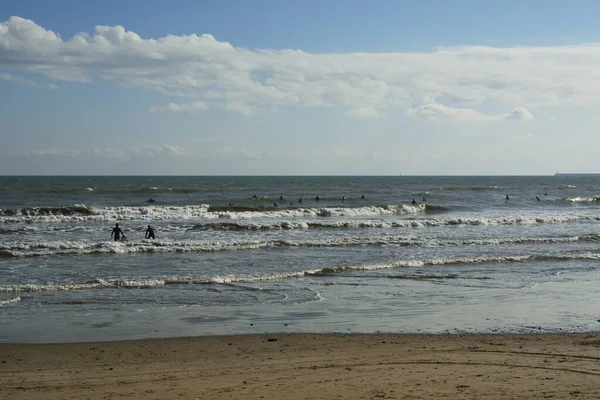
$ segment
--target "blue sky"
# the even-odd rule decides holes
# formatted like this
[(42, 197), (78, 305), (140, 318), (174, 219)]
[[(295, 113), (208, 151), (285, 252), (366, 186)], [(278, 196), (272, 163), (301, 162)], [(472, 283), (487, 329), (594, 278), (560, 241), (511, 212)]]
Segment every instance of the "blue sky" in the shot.
[(557, 171), (598, 172), (597, 113), (599, 94), (600, 29), (594, 16), (600, 15), (600, 3), (592, 1), (561, 2), (557, 1), (301, 1), (119, 1), (87, 2), (66, 0), (56, 1), (2, 1), (0, 20), (0, 174), (352, 174), (549, 174)]

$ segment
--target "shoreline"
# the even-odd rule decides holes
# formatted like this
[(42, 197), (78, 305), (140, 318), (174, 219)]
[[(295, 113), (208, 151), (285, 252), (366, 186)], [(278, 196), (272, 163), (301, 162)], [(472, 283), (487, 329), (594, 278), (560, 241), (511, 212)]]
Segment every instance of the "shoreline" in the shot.
[(0, 344), (0, 399), (59, 399), (104, 398), (159, 399), (170, 398), (213, 399), (233, 398), (294, 399), (440, 398), (600, 398), (600, 332), (593, 333), (487, 334), (432, 335), (428, 334), (322, 334), (296, 333), (185, 337), (176, 338), (52, 344)]

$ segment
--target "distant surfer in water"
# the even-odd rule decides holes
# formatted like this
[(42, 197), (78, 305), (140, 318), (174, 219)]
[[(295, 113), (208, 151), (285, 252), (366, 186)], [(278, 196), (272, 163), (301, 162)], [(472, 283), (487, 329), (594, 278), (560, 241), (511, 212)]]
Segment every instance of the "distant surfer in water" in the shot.
[(119, 241), (125, 238), (125, 236), (118, 223), (117, 223), (115, 227), (112, 231), (111, 234), (111, 238), (114, 238), (114, 241)]
[(413, 199), (411, 203), (413, 204), (413, 205), (417, 203), (415, 199)]
[(155, 234), (153, 228), (149, 225), (148, 224), (145, 234), (145, 239), (155, 239)]
[(149, 203), (153, 203), (156, 201), (152, 198), (150, 198), (146, 201)]

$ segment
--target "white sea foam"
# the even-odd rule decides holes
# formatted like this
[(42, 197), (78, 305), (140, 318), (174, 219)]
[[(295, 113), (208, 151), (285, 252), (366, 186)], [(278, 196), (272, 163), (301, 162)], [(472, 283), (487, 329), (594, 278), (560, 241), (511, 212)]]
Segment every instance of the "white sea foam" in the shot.
[(21, 301), (21, 297), (15, 297), (13, 298), (4, 300), (0, 300), (0, 307), (2, 307), (11, 304), (16, 303)]
[[(503, 263), (525, 262), (531, 260), (600, 260), (600, 254), (591, 252), (581, 252), (583, 253), (566, 254), (551, 256), (538, 256), (532, 255), (510, 256), (472, 257), (461, 257), (455, 258), (447, 257), (399, 260), (394, 262), (358, 265), (338, 266), (297, 271), (287, 271), (275, 273), (235, 274), (200, 277), (181, 276), (159, 277), (104, 279), (97, 279), (87, 282), (54, 283), (34, 284), (0, 285), (0, 293), (44, 292), (49, 291), (95, 290), (107, 288), (134, 288), (139, 289), (157, 287), (168, 285), (209, 284), (215, 284), (232, 285), (239, 288), (250, 290), (261, 290), (260, 288), (244, 285), (243, 283), (292, 279), (300, 277), (349, 273), (361, 271), (370, 271), (419, 267), (468, 264)], [(6, 301), (11, 302), (21, 301), (17, 297)]]
[(45, 241), (39, 242), (11, 241), (0, 244), (0, 256), (9, 257), (31, 257), (56, 255), (113, 254), (207, 252), (251, 250), (273, 247), (319, 247), (376, 246), (396, 245), (403, 246), (479, 246), (504, 244), (551, 243), (570, 243), (580, 241), (599, 241), (600, 236), (592, 235), (561, 237), (520, 237), (469, 239), (433, 239), (429, 238), (421, 239), (405, 235), (359, 236), (332, 236), (316, 238), (254, 240), (256, 239), (241, 239), (219, 240), (212, 239), (196, 240), (177, 240), (167, 239), (150, 241), (146, 240), (140, 240), (124, 242), (104, 241), (98, 242), (86, 241)]
[(576, 203), (578, 203), (599, 202), (600, 201), (600, 197), (598, 196), (590, 196), (586, 197), (581, 197), (567, 198), (566, 200), (567, 202)]
[(373, 206), (354, 208), (335, 207), (317, 208), (303, 208), (272, 210), (232, 211), (209, 211), (210, 206), (206, 204), (201, 205), (177, 206), (163, 206), (115, 207), (85, 208), (86, 213), (51, 213), (50, 215), (41, 208), (28, 209), (26, 215), (19, 213), (12, 215), (0, 215), (0, 220), (6, 223), (23, 222), (31, 223), (42, 222), (106, 221), (123, 220), (133, 221), (137, 220), (146, 221), (177, 221), (200, 220), (235, 219), (251, 219), (282, 218), (286, 219), (318, 217), (351, 217), (349, 218), (376, 216), (401, 215), (423, 213), (426, 209), (426, 205)]

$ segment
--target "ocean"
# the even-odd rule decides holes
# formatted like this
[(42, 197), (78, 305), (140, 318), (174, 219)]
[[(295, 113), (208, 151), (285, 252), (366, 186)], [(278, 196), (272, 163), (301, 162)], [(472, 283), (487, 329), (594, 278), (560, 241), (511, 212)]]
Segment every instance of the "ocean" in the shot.
[[(583, 332), (600, 330), (600, 259), (598, 225), (600, 218), (600, 176), (557, 176), (78, 176), (0, 177), (0, 342), (67, 342), (226, 334), (304, 332), (507, 333), (516, 332)], [(111, 230), (119, 222), (127, 241), (111, 241)], [(148, 224), (155, 229), (155, 240), (143, 239)]]

